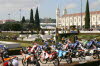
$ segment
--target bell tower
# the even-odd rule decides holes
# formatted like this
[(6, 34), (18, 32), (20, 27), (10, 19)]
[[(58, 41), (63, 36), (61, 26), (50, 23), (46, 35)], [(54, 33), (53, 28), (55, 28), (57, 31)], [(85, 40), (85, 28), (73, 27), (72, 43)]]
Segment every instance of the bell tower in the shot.
[(59, 7), (57, 7), (56, 12), (56, 27), (60, 26), (58, 25), (60, 18), (60, 11)]
[(67, 14), (67, 12), (66, 8), (64, 8), (63, 13), (63, 15)]

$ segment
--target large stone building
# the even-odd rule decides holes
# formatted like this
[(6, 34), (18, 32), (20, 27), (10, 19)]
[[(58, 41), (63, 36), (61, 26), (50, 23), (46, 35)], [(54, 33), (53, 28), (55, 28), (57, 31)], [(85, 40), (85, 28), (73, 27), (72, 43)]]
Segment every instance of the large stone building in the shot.
[[(58, 8), (57, 7), (56, 14), (56, 27), (59, 28), (68, 28), (69, 30), (70, 26), (75, 25), (76, 25), (77, 28), (82, 28), (80, 27), (85, 25), (85, 13), (80, 13), (68, 14), (66, 9), (63, 10), (63, 14), (61, 17), (60, 13), (60, 9)], [(100, 27), (100, 11), (92, 11), (94, 12), (90, 12), (90, 26), (91, 28), (95, 28)], [(82, 19), (81, 20), (81, 18), (82, 18)]]

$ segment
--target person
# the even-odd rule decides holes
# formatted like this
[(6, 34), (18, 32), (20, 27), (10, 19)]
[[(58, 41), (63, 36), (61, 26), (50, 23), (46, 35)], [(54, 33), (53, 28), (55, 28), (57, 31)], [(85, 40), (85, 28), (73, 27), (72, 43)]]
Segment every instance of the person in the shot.
[(62, 49), (63, 45), (60, 41), (58, 44), (57, 42), (56, 49)]
[(12, 60), (12, 65), (15, 66), (19, 66), (19, 63), (17, 58), (16, 58)]
[(4, 44), (3, 51), (3, 56), (4, 58), (8, 58), (9, 57), (8, 52), (8, 47), (5, 45)]
[(76, 34), (74, 37), (74, 43), (75, 43), (77, 39), (78, 41), (78, 38)]
[(4, 62), (2, 54), (2, 49), (0, 49), (0, 66), (3, 66), (3, 62)]
[(67, 40), (67, 44), (71, 44), (72, 43), (68, 38)]
[(74, 45), (74, 49), (77, 49), (79, 45), (79, 41), (77, 39), (76, 42), (72, 45)]
[(33, 47), (29, 46), (27, 48), (27, 52), (30, 53), (32, 48)]
[(49, 45), (48, 41), (45, 41), (44, 43), (45, 45)]
[(88, 49), (91, 49), (92, 47), (92, 41), (90, 40), (91, 41), (87, 40), (89, 41), (86, 45), (87, 50)]
[(62, 43), (66, 42), (65, 41), (65, 38), (63, 36), (62, 38)]
[(31, 50), (30, 51), (31, 53), (35, 53), (36, 49), (37, 51), (38, 44), (36, 43), (35, 42)]
[(3, 59), (3, 51), (4, 50), (0, 49), (0, 58), (3, 60), (1, 61), (5, 61)]

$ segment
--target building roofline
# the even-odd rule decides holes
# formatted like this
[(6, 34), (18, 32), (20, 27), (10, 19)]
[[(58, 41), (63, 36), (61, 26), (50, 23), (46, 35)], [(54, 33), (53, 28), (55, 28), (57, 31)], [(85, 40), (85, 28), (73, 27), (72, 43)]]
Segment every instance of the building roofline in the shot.
[[(66, 14), (61, 17), (73, 16), (81, 16), (81, 14), (81, 13), (76, 13), (72, 14)], [(91, 12), (89, 13), (91, 14), (100, 14), (100, 11), (93, 11)], [(82, 15), (85, 15), (85, 11), (84, 13), (82, 13)]]

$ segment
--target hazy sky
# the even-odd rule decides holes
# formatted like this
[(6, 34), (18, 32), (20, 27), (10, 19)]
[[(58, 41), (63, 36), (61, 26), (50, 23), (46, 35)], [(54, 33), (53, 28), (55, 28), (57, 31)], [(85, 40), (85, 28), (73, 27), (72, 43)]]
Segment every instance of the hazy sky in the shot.
[[(35, 10), (38, 5), (39, 9), (40, 18), (50, 17), (51, 18), (55, 18), (56, 14), (56, 10), (58, 3), (59, 5), (60, 10), (61, 8), (61, 13), (62, 15), (62, 10), (65, 8), (67, 8), (68, 13), (79, 13), (81, 12), (80, 8), (81, 10), (80, 2), (81, 4), (81, 0), (0, 0), (0, 17), (1, 21), (3, 19), (7, 19), (9, 18), (8, 14), (10, 13), (11, 14), (10, 17), (11, 19), (20, 20), (20, 11), (19, 11), (21, 8), (21, 15), (26, 17), (26, 19), (29, 19), (30, 13), (30, 11), (31, 7), (34, 11), (34, 15), (35, 14)], [(89, 0), (90, 5), (90, 9), (91, 11), (100, 10), (100, 0)], [(83, 12), (85, 11), (86, 0), (82, 0), (82, 1), (83, 6), (82, 4)]]

